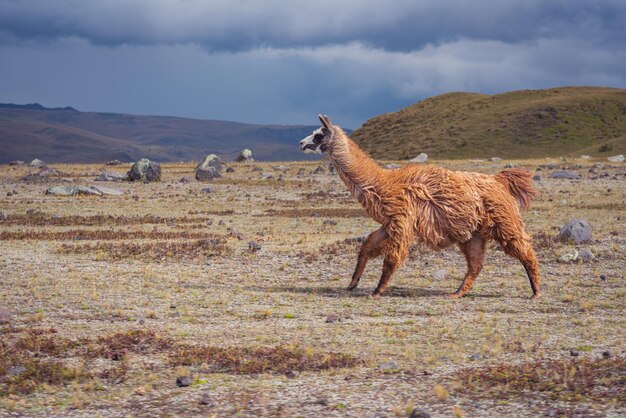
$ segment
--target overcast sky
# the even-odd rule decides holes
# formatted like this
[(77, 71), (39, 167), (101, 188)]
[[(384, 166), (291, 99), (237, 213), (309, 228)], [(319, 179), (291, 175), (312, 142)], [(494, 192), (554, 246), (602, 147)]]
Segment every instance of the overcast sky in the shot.
[(78, 110), (167, 115), (271, 124), (317, 124), (317, 113), (325, 113), (342, 126), (357, 128), (371, 116), (396, 110), (430, 96), (452, 91), (493, 92), (571, 85), (626, 87), (626, 0), (360, 0), (221, 0), (0, 0), (0, 102), (27, 103), (38, 102), (46, 106), (75, 106)]

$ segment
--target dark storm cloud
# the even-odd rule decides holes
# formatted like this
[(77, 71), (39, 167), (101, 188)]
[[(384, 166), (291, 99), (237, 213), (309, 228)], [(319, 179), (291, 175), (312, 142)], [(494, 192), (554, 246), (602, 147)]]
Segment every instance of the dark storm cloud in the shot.
[(512, 43), (534, 39), (570, 37), (574, 34), (600, 42), (611, 43), (625, 38), (626, 3), (618, 0), (537, 0), (515, 1), (491, 0), (425, 0), (309, 1), (271, 0), (259, 1), (241, 0), (219, 1), (181, 0), (111, 0), (107, 1), (71, 0), (2, 0), (0, 4), (0, 26), (4, 42), (52, 40), (67, 37), (77, 37), (98, 45), (196, 43), (214, 51), (224, 50), (237, 51), (263, 47), (288, 48), (359, 42), (383, 49), (410, 51), (431, 44), (447, 43), (459, 39), (497, 40)]

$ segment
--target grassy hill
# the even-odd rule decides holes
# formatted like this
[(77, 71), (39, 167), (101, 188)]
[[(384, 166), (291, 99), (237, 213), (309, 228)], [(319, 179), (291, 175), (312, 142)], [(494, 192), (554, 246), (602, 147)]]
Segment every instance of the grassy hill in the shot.
[(27, 105), (0, 105), (0, 164), (15, 160), (29, 161), (36, 157), (48, 162), (102, 162), (113, 159), (132, 161), (144, 156), (163, 162), (200, 160), (209, 152), (216, 153), (226, 159), (233, 159), (242, 148), (251, 148), (255, 159), (271, 161), (276, 160), (301, 160), (310, 158), (298, 150), (298, 141), (312, 131), (316, 126), (257, 125), (231, 122), (156, 116), (143, 116), (108, 113), (80, 112), (72, 108), (61, 108), (49, 109), (37, 104)]
[(577, 156), (584, 153), (594, 156), (603, 156), (626, 152), (626, 90), (609, 88), (585, 87), (564, 87), (544, 90), (525, 90), (493, 95), (469, 93), (449, 93), (424, 100), (399, 111), (381, 115), (371, 119), (353, 133), (352, 137), (376, 158), (393, 159), (408, 159), (423, 151), (436, 158), (484, 158), (494, 156), (513, 158), (526, 158), (552, 156)]

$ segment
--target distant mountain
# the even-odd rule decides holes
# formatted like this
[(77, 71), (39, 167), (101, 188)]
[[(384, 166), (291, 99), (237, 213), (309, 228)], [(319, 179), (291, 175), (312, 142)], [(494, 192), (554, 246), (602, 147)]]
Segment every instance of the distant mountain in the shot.
[(517, 158), (590, 155), (601, 156), (626, 153), (626, 90), (610, 88), (588, 87), (565, 87), (542, 90), (525, 90), (493, 95), (470, 93), (449, 93), (424, 100), (399, 111), (380, 115), (369, 120), (352, 134), (352, 138), (375, 157), (382, 159), (409, 159), (422, 152), (441, 159), (498, 157)]
[(0, 164), (15, 160), (29, 160), (40, 158), (47, 162), (103, 162), (114, 159), (129, 162), (145, 156), (162, 162), (200, 160), (209, 152), (218, 154), (226, 160), (233, 159), (242, 148), (252, 149), (255, 159), (269, 161), (308, 159), (312, 157), (299, 151), (297, 142), (319, 126), (261, 125), (209, 120), (204, 120), (159, 116), (144, 116), (109, 113), (81, 112), (71, 107), (50, 109), (35, 103), (26, 105), (0, 104)]

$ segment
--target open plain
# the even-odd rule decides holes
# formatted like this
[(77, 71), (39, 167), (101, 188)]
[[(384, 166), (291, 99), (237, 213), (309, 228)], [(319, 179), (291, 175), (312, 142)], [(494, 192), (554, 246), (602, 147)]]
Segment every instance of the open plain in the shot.
[[(626, 319), (624, 315), (626, 248), (626, 168), (623, 163), (558, 158), (517, 161), (434, 161), (450, 169), (496, 173), (510, 162), (541, 176), (534, 183), (541, 195), (523, 216), (539, 256), (544, 297), (534, 301), (523, 267), (490, 243), (485, 266), (469, 295), (457, 301), (445, 298), (459, 286), (466, 264), (456, 247), (438, 253), (415, 247), (380, 301), (368, 297), (380, 278), (381, 259), (370, 261), (358, 290), (346, 292), (362, 237), (377, 227), (323, 162), (226, 164), (235, 170), (207, 184), (193, 181), (193, 164), (164, 164), (161, 183), (105, 183), (125, 192), (119, 196), (52, 196), (43, 193), (54, 185), (94, 185), (103, 165), (53, 165), (62, 175), (44, 184), (19, 181), (31, 170), (24, 166), (0, 166), (0, 315), (0, 416), (367, 416), (622, 416), (626, 415)], [(593, 228), (593, 240), (579, 245), (555, 240), (560, 228), (572, 219), (586, 219)], [(562, 168), (579, 175), (580, 179), (552, 179), (549, 174)], [(575, 251), (586, 254), (585, 260), (565, 261)], [(130, 166), (123, 165), (105, 169), (124, 173)]]

